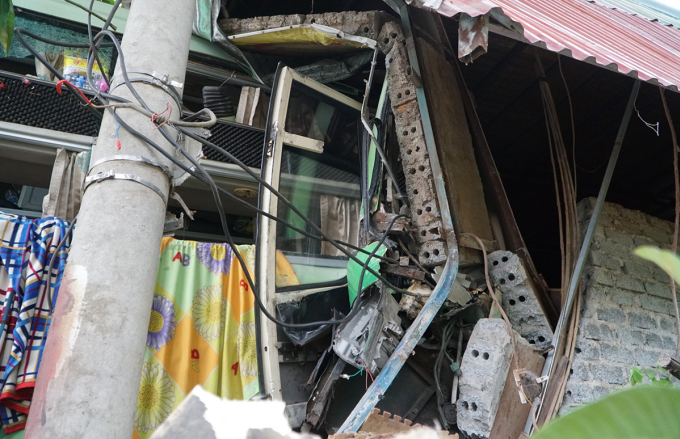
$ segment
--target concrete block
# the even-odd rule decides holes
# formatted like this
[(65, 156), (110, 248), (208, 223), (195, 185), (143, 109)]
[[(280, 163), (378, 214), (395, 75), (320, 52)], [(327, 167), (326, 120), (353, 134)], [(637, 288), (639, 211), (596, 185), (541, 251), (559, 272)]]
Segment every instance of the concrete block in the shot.
[(657, 282), (652, 281), (648, 281), (644, 283), (646, 292), (652, 295), (669, 299), (672, 297), (669, 284), (664, 284)]
[(643, 282), (639, 279), (635, 277), (628, 275), (621, 275), (619, 276), (615, 276), (615, 283), (616, 287), (627, 290), (644, 293), (646, 290)]
[(660, 316), (659, 320), (660, 324), (660, 329), (665, 332), (674, 334), (677, 332), (675, 319), (667, 316)]
[(575, 357), (572, 364), (570, 371), (570, 380), (581, 381), (587, 382), (591, 380), (589, 373), (590, 368), (593, 363), (583, 360), (579, 357)]
[(608, 240), (616, 244), (626, 247), (633, 248), (635, 245), (634, 241), (630, 234), (625, 233), (617, 230), (607, 229), (605, 233)]
[(617, 334), (619, 342), (625, 345), (641, 346), (646, 343), (645, 337), (643, 332), (639, 330), (635, 330), (622, 327), (617, 329)]
[(634, 359), (638, 366), (646, 368), (649, 367), (656, 367), (659, 357), (661, 353), (658, 351), (643, 349), (637, 349), (634, 355)]
[(605, 289), (606, 296), (608, 300), (615, 304), (628, 306), (635, 307), (639, 306), (639, 298), (640, 294), (631, 291), (620, 289), (610, 288)]
[(655, 333), (651, 332), (646, 334), (646, 345), (653, 348), (664, 349), (664, 345), (662, 337)]
[(585, 271), (585, 275), (588, 280), (595, 283), (603, 285), (611, 286), (615, 286), (614, 279), (613, 279), (610, 271), (605, 268), (599, 267), (588, 267)]
[(620, 271), (622, 267), (621, 262), (616, 258), (603, 252), (592, 252), (590, 255), (590, 262), (594, 265), (606, 268), (610, 270), (616, 271)]
[(658, 325), (656, 321), (651, 315), (634, 312), (629, 313), (630, 324), (631, 326), (643, 329), (657, 329)]
[(576, 340), (575, 349), (575, 359), (584, 360), (600, 360), (600, 347), (599, 343), (580, 338)]
[(628, 348), (609, 343), (600, 343), (601, 354), (601, 358), (613, 363), (616, 363), (626, 365), (630, 365), (634, 363), (634, 357), (633, 350)]
[(610, 241), (598, 241), (594, 243), (593, 248), (594, 250), (603, 252), (621, 259), (626, 260), (631, 258), (632, 252), (632, 248), (623, 246)]
[(585, 338), (593, 340), (612, 341), (616, 339), (615, 330), (606, 324), (602, 323), (589, 322), (585, 322), (583, 329), (583, 333)]
[(653, 296), (648, 296), (641, 298), (641, 307), (646, 310), (661, 313), (667, 314), (671, 312), (668, 308), (672, 308), (671, 301), (666, 299)]
[(601, 363), (595, 363), (590, 365), (590, 371), (594, 381), (612, 384), (621, 385), (626, 384), (627, 380), (626, 373), (623, 367)]
[(489, 437), (499, 405), (501, 394), (504, 388), (513, 353), (511, 338), (506, 323), (501, 319), (480, 319), (476, 325), (469, 339), (461, 364), (461, 375), (459, 383), (459, 398), (457, 402), (458, 428), (470, 436), (474, 435), (485, 438)]
[(502, 305), (513, 327), (520, 335), (539, 348), (546, 348), (550, 346), (553, 334), (545, 314), (536, 297), (533, 286), (518, 256), (508, 251), (497, 251), (488, 255), (490, 269), (489, 273), (493, 284), (499, 287), (502, 293)]
[(620, 308), (616, 307), (603, 307), (597, 310), (597, 316), (598, 320), (600, 320), (615, 323), (625, 323), (625, 314)]

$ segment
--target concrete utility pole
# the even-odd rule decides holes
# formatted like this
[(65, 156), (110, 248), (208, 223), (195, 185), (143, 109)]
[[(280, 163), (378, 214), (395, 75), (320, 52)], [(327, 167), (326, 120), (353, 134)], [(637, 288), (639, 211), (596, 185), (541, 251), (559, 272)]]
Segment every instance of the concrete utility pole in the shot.
[[(129, 438), (132, 434), (164, 221), (166, 203), (160, 195), (143, 184), (128, 180), (107, 179), (88, 186), (83, 198), (68, 263), (57, 302), (29, 414), (25, 437), (34, 439), (81, 438)], [(151, 78), (138, 71), (155, 72), (183, 83), (187, 64), (195, 0), (135, 0), (127, 21), (122, 47), (129, 76)], [(92, 155), (92, 163), (118, 155), (141, 156), (173, 168), (171, 164), (153, 149), (118, 126), (112, 116), (106, 111)], [(102, 163), (91, 170), (90, 175), (113, 170), (116, 175), (132, 174), (155, 185), (167, 200), (170, 180), (160, 168), (134, 161), (127, 160)], [(162, 112), (169, 101), (173, 108), (171, 120), (178, 120), (180, 110), (172, 97), (161, 88), (135, 81), (135, 88), (153, 111)], [(116, 112), (131, 126), (170, 151), (174, 148), (155, 129), (149, 118), (132, 109), (121, 109)], [(111, 93), (135, 101), (128, 89), (122, 84)], [(121, 79), (119, 62), (113, 76)], [(117, 146), (117, 135), (120, 140), (120, 151)]]

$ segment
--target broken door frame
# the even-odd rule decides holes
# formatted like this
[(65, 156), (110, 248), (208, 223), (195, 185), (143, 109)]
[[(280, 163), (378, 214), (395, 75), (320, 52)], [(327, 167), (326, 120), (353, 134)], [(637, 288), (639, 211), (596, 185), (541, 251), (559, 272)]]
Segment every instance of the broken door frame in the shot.
[[(265, 144), (261, 175), (265, 181), (278, 191), (280, 186), (280, 172), (283, 144), (319, 152), (323, 149), (323, 142), (286, 132), (284, 128), (293, 80), (341, 104), (357, 110), (358, 116), (362, 109), (362, 104), (328, 87), (308, 78), (287, 67), (281, 67), (274, 84), (270, 105), (270, 111), (265, 134)], [(276, 262), (276, 221), (258, 214), (258, 231), (256, 243), (257, 254), (256, 281), (260, 298), (270, 314), (276, 316), (275, 270)], [(259, 327), (261, 370), (263, 376), (260, 382), (265, 386), (264, 393), (275, 400), (282, 400), (281, 385), (277, 345), (277, 325), (268, 319), (263, 319)], [(278, 207), (278, 198), (272, 194), (270, 190), (261, 185), (260, 192), (260, 208), (267, 213), (276, 216)], [(297, 294), (307, 295), (320, 291), (316, 289)]]

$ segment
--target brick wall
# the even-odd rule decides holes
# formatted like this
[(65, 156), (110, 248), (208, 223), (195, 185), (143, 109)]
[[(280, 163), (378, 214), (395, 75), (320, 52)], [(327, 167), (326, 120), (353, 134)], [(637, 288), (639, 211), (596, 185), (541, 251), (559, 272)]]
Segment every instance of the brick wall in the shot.
[[(635, 365), (641, 368), (654, 367), (661, 353), (674, 353), (676, 344), (676, 330), (668, 276), (658, 267), (633, 255), (633, 249), (644, 244), (670, 248), (673, 231), (672, 223), (607, 202), (600, 217), (584, 272), (584, 292), (575, 354), (562, 407), (562, 414), (580, 404), (592, 401), (613, 391), (629, 385), (630, 368)], [(578, 205), (582, 231), (584, 235), (596, 199), (584, 199)]]

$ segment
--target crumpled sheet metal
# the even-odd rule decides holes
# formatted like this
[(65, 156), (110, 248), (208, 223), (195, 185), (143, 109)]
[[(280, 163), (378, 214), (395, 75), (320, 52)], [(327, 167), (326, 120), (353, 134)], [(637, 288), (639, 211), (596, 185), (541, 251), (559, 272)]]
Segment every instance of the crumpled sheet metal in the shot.
[[(658, 83), (677, 91), (680, 83), (680, 30), (644, 18), (583, 0), (441, 0), (440, 4), (429, 2), (438, 13), (449, 17), (463, 13), (475, 17), (489, 13), (507, 21), (509, 26), (531, 43), (538, 43), (550, 50), (568, 55), (576, 59), (598, 64), (642, 80)], [(427, 8), (427, 2), (416, 0), (410, 4)]]

